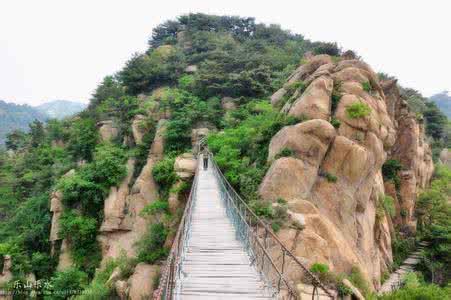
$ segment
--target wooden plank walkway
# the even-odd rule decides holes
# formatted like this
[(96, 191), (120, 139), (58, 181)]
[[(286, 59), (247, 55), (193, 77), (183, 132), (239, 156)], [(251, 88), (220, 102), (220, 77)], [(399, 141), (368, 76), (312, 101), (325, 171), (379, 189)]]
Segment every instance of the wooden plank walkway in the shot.
[(204, 170), (200, 166), (198, 173), (197, 195), (194, 203), (190, 235), (181, 269), (181, 278), (178, 284), (180, 288), (175, 291), (177, 299), (275, 299), (265, 285), (258, 272), (251, 264), (248, 254), (240, 241), (236, 240), (236, 232), (232, 222), (226, 214), (226, 208), (220, 197), (219, 186), (212, 169)]

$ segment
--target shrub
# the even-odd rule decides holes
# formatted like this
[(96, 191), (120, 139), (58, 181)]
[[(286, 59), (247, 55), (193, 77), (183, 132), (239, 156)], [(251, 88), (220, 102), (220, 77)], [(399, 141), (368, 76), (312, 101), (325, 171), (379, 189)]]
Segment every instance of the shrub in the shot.
[(327, 54), (331, 56), (337, 56), (341, 55), (341, 50), (338, 46), (337, 43), (327, 42), (317, 42), (315, 48), (314, 46), (313, 53), (316, 55), (323, 54)]
[(371, 112), (371, 109), (367, 104), (359, 102), (354, 102), (346, 107), (346, 113), (349, 118), (353, 119), (360, 118), (368, 116)]
[(66, 299), (72, 295), (76, 295), (81, 293), (88, 283), (88, 275), (75, 267), (71, 267), (63, 271), (55, 273), (55, 274), (51, 279), (49, 287), (52, 289), (48, 291), (52, 295), (52, 299)]
[(348, 278), (354, 286), (358, 288), (363, 294), (366, 298), (367, 297), (371, 294), (371, 290), (368, 283), (364, 278), (360, 270), (356, 267), (351, 267), (351, 272)]
[(314, 273), (319, 279), (319, 280), (324, 282), (328, 282), (330, 278), (329, 269), (330, 268), (326, 265), (321, 263), (315, 263), (309, 268), (310, 272)]
[(408, 212), (406, 208), (401, 208), (400, 211), (400, 216), (402, 217), (406, 217), (408, 216)]
[(148, 204), (141, 210), (140, 214), (143, 215), (154, 215), (158, 213), (164, 213), (168, 212), (169, 206), (167, 201), (166, 201), (157, 200), (153, 202), (149, 204)]
[(277, 201), (278, 204), (287, 204), (287, 201), (286, 200), (282, 198), (278, 198)]
[(272, 222), (271, 225), (272, 230), (276, 233), (281, 229), (281, 224), (277, 222)]
[(394, 204), (394, 202), (393, 198), (387, 195), (384, 195), (383, 198), (383, 206), (385, 210), (389, 215), (389, 216), (393, 218), (395, 216), (396, 212)]
[(159, 186), (161, 194), (165, 197), (167, 197), (170, 189), (177, 179), (177, 175), (174, 170), (174, 166), (175, 158), (167, 157), (160, 161), (155, 164), (152, 170), (152, 174), (155, 181)]
[(341, 123), (342, 122), (338, 119), (334, 117), (332, 117), (331, 122), (330, 122), (333, 127), (337, 129), (340, 127)]
[(283, 148), (275, 157), (275, 159), (278, 159), (282, 157), (295, 157), (295, 152), (291, 149), (287, 148)]
[(274, 215), (274, 211), (270, 202), (258, 200), (254, 201), (253, 200), (250, 204), (251, 209), (255, 212), (256, 215), (261, 217), (272, 218)]
[(341, 82), (335, 81), (334, 80), (334, 84), (331, 97), (331, 110), (332, 114), (335, 112), (342, 97), (342, 95), (340, 92)]
[(122, 251), (116, 261), (116, 263), (119, 268), (121, 275), (122, 278), (129, 278), (133, 273), (135, 267), (138, 261), (134, 258), (127, 257), (126, 251)]
[(294, 94), (296, 90), (299, 90), (299, 93), (302, 94), (305, 90), (307, 86), (306, 86), (305, 82), (301, 81), (296, 81), (286, 86), (285, 89), (287, 90), (287, 94), (292, 95)]
[(155, 263), (159, 259), (165, 257), (169, 251), (163, 247), (168, 234), (168, 231), (165, 226), (161, 223), (149, 225), (147, 232), (137, 244), (138, 250), (138, 261), (145, 262), (151, 264)]
[(368, 81), (361, 83), (363, 90), (367, 92), (368, 93), (370, 93), (372, 90), (372, 86), (370, 82)]
[(351, 288), (348, 287), (341, 282), (339, 282), (336, 287), (337, 289), (338, 294), (341, 296), (352, 295), (353, 292)]
[(335, 183), (337, 181), (337, 177), (334, 175), (327, 172), (326, 171), (324, 175), (326, 179), (329, 182)]
[(65, 211), (60, 219), (60, 229), (59, 233), (62, 239), (67, 239), (70, 245), (71, 255), (76, 265), (92, 276), (100, 260), (100, 249), (96, 239), (97, 231), (97, 220), (93, 218), (78, 215), (72, 211)]
[(113, 287), (109, 284), (107, 282), (116, 267), (117, 267), (118, 263), (113, 260), (109, 260), (106, 264), (102, 269), (97, 269), (94, 279), (91, 282), (85, 289), (83, 294), (76, 297), (74, 300), (82, 300), (103, 299), (108, 299), (111, 297)]
[(395, 216), (396, 212), (393, 200), (393, 198), (389, 196), (382, 194), (381, 193), (378, 197), (377, 201), (376, 210), (376, 220), (381, 220), (383, 217), (386, 212), (392, 219)]
[(400, 161), (399, 161), (395, 159), (389, 159), (383, 164), (382, 169), (383, 179), (389, 181), (390, 179), (394, 183), (397, 190), (399, 190), (400, 186), (400, 178), (398, 174), (398, 173), (402, 168), (403, 167)]

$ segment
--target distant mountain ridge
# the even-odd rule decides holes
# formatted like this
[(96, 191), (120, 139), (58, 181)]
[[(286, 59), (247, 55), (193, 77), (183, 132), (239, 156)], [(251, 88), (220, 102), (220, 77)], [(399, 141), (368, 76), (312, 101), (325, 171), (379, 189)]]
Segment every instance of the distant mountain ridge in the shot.
[(436, 103), (439, 108), (443, 111), (448, 118), (451, 118), (451, 92), (449, 91), (444, 91), (442, 92), (434, 95), (430, 97), (430, 100)]
[(51, 118), (61, 119), (66, 117), (71, 116), (85, 109), (87, 105), (83, 103), (64, 100), (55, 100), (48, 102), (44, 103), (35, 107), (37, 110), (47, 115)]
[(0, 99), (0, 147), (4, 144), (7, 134), (15, 130), (29, 131), (29, 124), (36, 119), (43, 122), (50, 118), (54, 118), (61, 119), (75, 114), (83, 110), (86, 106), (86, 104), (63, 100), (58, 100), (47, 102), (35, 107), (25, 104), (21, 105), (7, 102)]

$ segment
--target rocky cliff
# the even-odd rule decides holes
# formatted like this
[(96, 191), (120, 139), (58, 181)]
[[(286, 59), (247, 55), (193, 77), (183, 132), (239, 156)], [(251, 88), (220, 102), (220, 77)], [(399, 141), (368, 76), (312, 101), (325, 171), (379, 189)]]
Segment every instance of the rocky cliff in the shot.
[[(404, 224), (413, 222), (413, 209), (417, 193), (430, 179), (433, 170), (430, 149), (425, 141), (422, 127), (408, 111), (405, 102), (401, 99), (394, 83), (381, 82), (375, 72), (364, 62), (353, 57), (334, 59), (327, 55), (305, 56), (305, 61), (289, 78), (287, 83), (271, 97), (272, 104), (284, 113), (304, 121), (296, 125), (284, 127), (271, 140), (268, 156), (271, 165), (259, 189), (262, 198), (275, 202), (280, 198), (286, 199), (291, 213), (302, 214), (305, 221), (305, 229), (300, 232), (292, 228), (283, 228), (278, 234), (296, 255), (304, 259), (310, 264), (317, 262), (325, 263), (335, 272), (350, 272), (351, 268), (357, 267), (371, 284), (376, 288), (380, 285), (380, 277), (392, 262), (391, 239), (392, 222), (387, 212), (382, 215), (376, 213), (385, 194), (393, 195), (399, 207), (405, 207), (409, 212), (404, 218)], [(382, 167), (387, 158), (394, 158), (401, 161), (404, 169), (400, 172), (401, 183), (396, 196), (387, 186), (391, 185), (383, 180)], [(290, 155), (279, 155), (288, 148)]]

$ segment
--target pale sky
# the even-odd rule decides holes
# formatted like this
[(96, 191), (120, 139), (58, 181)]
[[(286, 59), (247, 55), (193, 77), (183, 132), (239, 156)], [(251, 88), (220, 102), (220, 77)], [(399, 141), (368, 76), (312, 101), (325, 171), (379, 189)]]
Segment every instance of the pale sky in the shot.
[(451, 90), (451, 1), (441, 0), (420, 1), (416, 0), (307, 0), (250, 1), (246, 0), (186, 0), (182, 1), (164, 0), (0, 0), (0, 99), (10, 102), (36, 104), (55, 99), (73, 100), (86, 102), (102, 78), (119, 70), (133, 53), (146, 50), (148, 40), (154, 27), (164, 21), (189, 12), (201, 12), (222, 15), (234, 15), (255, 17), (257, 22), (276, 23), (293, 32), (302, 34), (313, 41), (335, 41), (345, 49), (353, 49), (377, 71), (383, 71), (399, 78), (401, 84), (420, 90), (426, 96), (445, 90)]

